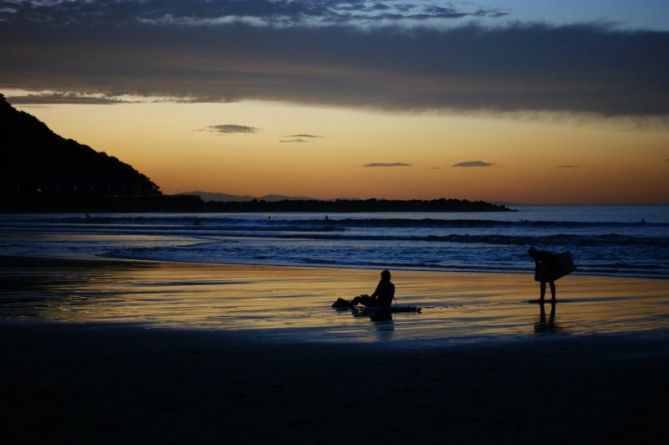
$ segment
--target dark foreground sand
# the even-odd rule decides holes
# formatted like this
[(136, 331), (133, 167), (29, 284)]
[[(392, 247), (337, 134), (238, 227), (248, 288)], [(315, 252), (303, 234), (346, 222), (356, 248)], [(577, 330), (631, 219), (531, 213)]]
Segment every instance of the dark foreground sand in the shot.
[(614, 439), (645, 443), (664, 442), (669, 382), (669, 343), (664, 335), (557, 336), (494, 344), (433, 347), (415, 350), (370, 344), (263, 343), (241, 335), (200, 330), (148, 329), (139, 326), (5, 322), (0, 325), (0, 397), (5, 413), (0, 416), (2, 443), (52, 443), (57, 442), (102, 444), (139, 443), (452, 443), (605, 443)]

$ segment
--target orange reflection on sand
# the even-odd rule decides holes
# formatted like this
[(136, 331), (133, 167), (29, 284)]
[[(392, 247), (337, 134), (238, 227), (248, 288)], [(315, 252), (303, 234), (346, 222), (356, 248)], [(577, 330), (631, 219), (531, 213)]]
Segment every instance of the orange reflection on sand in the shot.
[(390, 321), (374, 322), (363, 314), (332, 310), (329, 305), (338, 297), (347, 298), (372, 291), (378, 280), (378, 270), (312, 268), (113, 261), (60, 261), (39, 260), (31, 266), (4, 267), (0, 277), (5, 285), (0, 308), (0, 316), (70, 322), (138, 323), (161, 326), (206, 328), (233, 331), (261, 331), (273, 336), (296, 336), (305, 340), (375, 341), (380, 340), (457, 340), (556, 332), (572, 334), (633, 332), (669, 328), (669, 295), (665, 280), (601, 277), (570, 276), (558, 282), (558, 302), (552, 329), (535, 329), (540, 321), (540, 307), (527, 301), (537, 297), (538, 287), (530, 274), (496, 274), (408, 271), (393, 271), (393, 281), (397, 288), (397, 303), (422, 306), (422, 314), (395, 313)]

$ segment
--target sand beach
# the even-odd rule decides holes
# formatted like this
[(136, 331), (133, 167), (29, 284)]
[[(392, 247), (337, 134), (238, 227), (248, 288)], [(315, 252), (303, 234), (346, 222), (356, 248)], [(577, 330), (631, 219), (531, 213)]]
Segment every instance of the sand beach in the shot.
[(539, 306), (526, 303), (536, 295), (536, 285), (524, 274), (487, 274), (399, 271), (393, 275), (400, 303), (422, 305), (422, 314), (395, 314), (392, 321), (380, 322), (329, 308), (330, 301), (374, 286), (378, 271), (370, 269), (304, 268), (127, 261), (3, 258), (0, 336), (1, 374), (0, 391), (8, 409), (1, 426), (10, 443), (267, 443), (487, 443), (491, 442), (598, 443), (620, 438), (644, 443), (661, 436), (669, 367), (667, 281), (635, 278), (572, 276), (560, 282), (557, 306), (551, 323), (549, 304), (542, 322)]

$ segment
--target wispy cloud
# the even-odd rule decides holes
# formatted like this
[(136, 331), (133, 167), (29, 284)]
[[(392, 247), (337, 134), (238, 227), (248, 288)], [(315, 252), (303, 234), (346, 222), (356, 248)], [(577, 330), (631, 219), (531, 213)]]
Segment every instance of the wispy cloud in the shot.
[(474, 167), (490, 167), (496, 164), (488, 162), (487, 162), (479, 160), (474, 160), (476, 161), (466, 161), (457, 163), (451, 166), (454, 167), (463, 167), (467, 168)]
[(37, 94), (31, 94), (16, 96), (8, 96), (7, 99), (11, 104), (18, 105), (33, 105), (38, 104), (42, 105), (59, 104), (80, 104), (103, 105), (126, 103), (131, 102), (117, 97), (105, 95), (90, 95), (74, 93), (39, 93)]
[(307, 139), (320, 138), (323, 136), (311, 134), (295, 134), (291, 135), (283, 136), (286, 138), (298, 138)]
[(412, 164), (400, 162), (393, 162), (389, 163), (379, 162), (372, 162), (374, 163), (370, 163), (363, 165), (363, 167), (370, 168), (380, 167), (384, 168), (401, 167), (410, 167), (413, 165)]
[(564, 165), (560, 165), (556, 166), (556, 168), (561, 169), (574, 169), (579, 168), (579, 166), (571, 164), (562, 164)]
[(206, 127), (206, 130), (222, 134), (250, 134), (258, 132), (259, 130), (258, 128), (250, 126), (233, 124), (221, 124), (219, 125), (214, 125)]
[(290, 139), (284, 139), (278, 141), (281, 143), (305, 143), (309, 142), (308, 140), (300, 138), (294, 138)]
[(281, 143), (306, 143), (310, 142), (314, 139), (323, 137), (318, 135), (312, 134), (303, 133), (299, 134), (286, 135), (282, 139), (278, 141)]

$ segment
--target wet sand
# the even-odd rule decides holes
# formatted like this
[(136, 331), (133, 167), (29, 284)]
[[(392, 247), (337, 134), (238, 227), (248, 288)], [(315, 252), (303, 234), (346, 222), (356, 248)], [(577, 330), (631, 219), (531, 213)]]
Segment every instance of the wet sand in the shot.
[(0, 392), (6, 411), (0, 422), (6, 443), (51, 443), (55, 442), (112, 444), (125, 443), (409, 443), (489, 443), (495, 441), (514, 443), (604, 443), (616, 439), (644, 443), (664, 437), (669, 353), (666, 337), (636, 335), (569, 337), (546, 337), (540, 341), (416, 349), (390, 349), (371, 344), (269, 344), (226, 333), (194, 330), (154, 329), (118, 325), (24, 324), (5, 323), (0, 328), (2, 365)]
[(546, 306), (546, 323), (541, 324), (540, 307), (527, 301), (537, 298), (538, 287), (530, 274), (445, 272), (393, 270), (397, 303), (423, 307), (422, 314), (395, 314), (390, 322), (374, 323), (364, 314), (331, 310), (330, 305), (339, 297), (349, 299), (361, 293), (372, 293), (379, 279), (379, 269), (317, 268), (103, 260), (68, 260), (0, 257), (0, 319), (61, 321), (71, 323), (127, 323), (166, 327), (189, 327), (249, 333), (267, 340), (282, 339), (286, 341), (384, 343), (392, 347), (507, 339), (524, 339), (540, 334), (574, 335), (633, 332), (669, 329), (669, 288), (667, 280), (612, 277), (570, 276), (558, 282), (558, 304), (550, 321), (551, 306)]
[[(526, 277), (500, 274), (440, 274), (404, 271), (393, 275), (402, 303), (419, 301), (436, 308), (416, 318), (395, 317), (389, 335), (378, 333), (389, 327), (328, 309), (294, 317), (302, 320), (296, 325), (285, 325), (284, 307), (299, 302), (330, 302), (332, 285), (315, 286), (324, 279), (339, 280), (335, 293), (345, 295), (376, 276), (378, 271), (221, 266), (71, 262), (5, 259), (2, 272), (3, 321), (0, 325), (0, 397), (8, 413), (0, 418), (1, 435), (12, 443), (268, 443), (488, 443), (495, 441), (514, 443), (600, 443), (616, 439), (642, 443), (664, 438), (669, 350), (665, 311), (667, 306), (665, 281), (596, 277), (573, 277), (563, 285), (564, 303), (558, 303), (556, 323), (539, 323), (538, 307), (522, 302), (534, 296), (535, 286)], [(248, 306), (234, 304), (235, 319), (208, 319), (207, 307), (219, 312), (221, 301), (211, 296), (247, 296)], [(279, 316), (255, 319), (269, 307)], [(459, 324), (480, 324), (463, 334)], [(644, 320), (637, 330), (629, 328), (636, 320)], [(195, 300), (184, 305), (184, 292)], [(655, 323), (645, 310), (656, 312)], [(288, 290), (296, 300), (285, 301)], [(580, 320), (590, 328), (579, 331)], [(628, 302), (637, 294), (639, 305)]]

